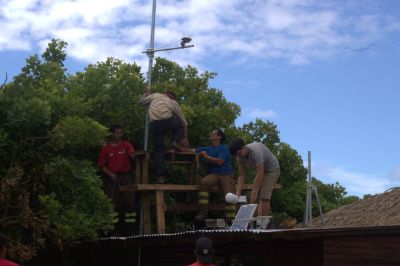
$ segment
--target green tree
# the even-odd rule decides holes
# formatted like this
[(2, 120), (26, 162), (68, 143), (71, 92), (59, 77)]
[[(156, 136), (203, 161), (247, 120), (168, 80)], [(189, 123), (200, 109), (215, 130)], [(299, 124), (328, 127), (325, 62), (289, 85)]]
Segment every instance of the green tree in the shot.
[(124, 127), (128, 139), (134, 142), (135, 146), (143, 147), (143, 138), (145, 110), (141, 108), (138, 108), (137, 101), (142, 94), (144, 89), (144, 81), (139, 67), (135, 64), (129, 64), (117, 59), (109, 58), (104, 62), (99, 62), (93, 65), (88, 65), (83, 72), (78, 72), (75, 76), (71, 76), (67, 85), (67, 89), (71, 98), (79, 98), (84, 104), (84, 113), (89, 117), (105, 126), (109, 127), (113, 124), (120, 124)]
[[(360, 199), (356, 196), (346, 196), (347, 194), (345, 187), (344, 187), (337, 182), (333, 184), (326, 184), (319, 180), (313, 177), (312, 183), (317, 189), (323, 212), (327, 212), (333, 209), (335, 209), (343, 205), (352, 203), (352, 202)], [(315, 202), (313, 202), (313, 211), (316, 215), (318, 212), (317, 206)]]
[(38, 55), (30, 57), (19, 75), (1, 89), (0, 96), (0, 218), (0, 230), (11, 239), (11, 255), (18, 256), (20, 261), (30, 259), (41, 248), (48, 245), (67, 244), (71, 241), (83, 239), (94, 239), (111, 229), (112, 221), (112, 206), (110, 201), (104, 194), (93, 162), (86, 159), (93, 158), (102, 144), (107, 131), (105, 127), (89, 117), (90, 111), (82, 97), (70, 94), (68, 87), (70, 78), (65, 73), (64, 63), (66, 42), (53, 39), (40, 59)]

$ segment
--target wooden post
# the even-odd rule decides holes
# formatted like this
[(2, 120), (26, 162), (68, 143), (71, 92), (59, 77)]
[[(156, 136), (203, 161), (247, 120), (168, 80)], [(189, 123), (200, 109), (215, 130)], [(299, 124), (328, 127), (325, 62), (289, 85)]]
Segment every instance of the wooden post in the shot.
[[(143, 191), (142, 194), (142, 203), (143, 209), (142, 207), (143, 213), (143, 229), (145, 234), (151, 234), (151, 209), (150, 196), (148, 191)], [(146, 153), (143, 160), (142, 177), (142, 183), (145, 184), (149, 183), (149, 174), (148, 176), (149, 168), (149, 164), (150, 154), (151, 153), (147, 152)]]
[(157, 230), (159, 234), (165, 233), (165, 210), (164, 195), (164, 191), (160, 190), (157, 190), (156, 193), (156, 210), (157, 226)]
[(142, 182), (142, 169), (143, 165), (142, 163), (143, 159), (139, 157), (139, 155), (138, 154), (135, 158), (135, 184), (141, 184)]
[(192, 166), (194, 165), (190, 164), (187, 166), (187, 170), (188, 182), (189, 184), (193, 184), (192, 176), (193, 168)]

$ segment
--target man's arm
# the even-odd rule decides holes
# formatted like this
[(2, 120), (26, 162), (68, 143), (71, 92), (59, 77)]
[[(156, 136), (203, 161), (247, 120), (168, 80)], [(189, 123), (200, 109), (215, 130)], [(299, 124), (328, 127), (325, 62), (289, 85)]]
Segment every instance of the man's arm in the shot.
[(141, 97), (138, 102), (139, 104), (144, 106), (150, 104), (151, 100), (151, 96), (149, 88), (146, 88), (144, 93)]
[(264, 176), (264, 162), (263, 162), (257, 166), (256, 169), (256, 175), (254, 179), (253, 184), (252, 190), (251, 192), (250, 203), (256, 203), (256, 202), (260, 189), (261, 188)]
[(207, 161), (213, 164), (219, 165), (223, 165), (224, 161), (223, 159), (219, 158), (217, 158), (209, 156), (205, 150), (204, 150), (200, 152), (199, 155), (200, 156), (204, 157)]
[(98, 165), (101, 170), (106, 174), (114, 181), (116, 180), (116, 175), (109, 170), (107, 166), (108, 165), (107, 154), (106, 147), (103, 147), (103, 148), (100, 153), (100, 155), (98, 161)]
[(236, 195), (239, 196), (241, 195), (241, 191), (243, 186), (246, 174), (245, 170), (244, 165), (243, 165), (239, 163), (239, 174), (238, 178), (236, 191)]
[(107, 174), (113, 181), (115, 181), (117, 176), (115, 176), (117, 175), (113, 173), (105, 166), (104, 166), (101, 168), (103, 172)]
[(126, 142), (127, 144), (127, 151), (131, 159), (133, 159), (135, 155), (135, 149), (131, 143), (130, 142)]

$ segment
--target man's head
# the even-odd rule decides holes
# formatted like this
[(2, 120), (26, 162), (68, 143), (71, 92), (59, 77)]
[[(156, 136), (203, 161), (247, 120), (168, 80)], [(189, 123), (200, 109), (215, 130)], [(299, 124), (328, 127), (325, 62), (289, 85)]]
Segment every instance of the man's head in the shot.
[(196, 241), (195, 248), (195, 254), (198, 262), (205, 264), (207, 264), (211, 263), (213, 258), (214, 252), (213, 242), (210, 239), (206, 237), (201, 237)]
[(235, 138), (230, 142), (229, 147), (230, 153), (234, 156), (241, 156), (246, 157), (245, 154), (246, 150), (245, 144), (243, 140), (239, 138)]
[(209, 139), (211, 140), (213, 145), (218, 145), (223, 143), (225, 139), (225, 133), (221, 130), (214, 130), (211, 134)]
[(1, 233), (0, 235), (0, 258), (5, 258), (7, 249), (7, 240)]
[(121, 139), (123, 135), (123, 130), (122, 126), (118, 125), (119, 124), (115, 124), (111, 126), (110, 129), (111, 136), (114, 141), (118, 141), (121, 140)]
[(176, 96), (172, 91), (168, 91), (165, 93), (170, 99), (175, 100), (176, 100)]

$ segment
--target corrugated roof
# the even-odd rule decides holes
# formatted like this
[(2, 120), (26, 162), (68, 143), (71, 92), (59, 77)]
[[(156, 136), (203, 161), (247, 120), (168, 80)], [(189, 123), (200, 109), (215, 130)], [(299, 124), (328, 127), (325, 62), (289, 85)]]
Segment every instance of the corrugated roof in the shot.
[(307, 228), (285, 229), (256, 230), (252, 229), (246, 230), (200, 230), (186, 231), (173, 233), (127, 236), (120, 236), (110, 237), (99, 239), (102, 241), (128, 241), (130, 240), (135, 242), (144, 240), (151, 240), (149, 241), (176, 238), (193, 238), (194, 236), (209, 235), (224, 237), (233, 237), (244, 236), (252, 238), (275, 239), (283, 238), (284, 239), (291, 239), (310, 238), (330, 236), (362, 235), (369, 234), (367, 235), (380, 234), (400, 234), (400, 226), (395, 226), (385, 226), (363, 227), (347, 227), (337, 228), (333, 227), (323, 228)]
[(216, 229), (214, 230), (197, 230), (178, 232), (174, 233), (154, 234), (141, 235), (127, 236), (116, 236), (104, 238), (100, 239), (103, 240), (120, 240), (133, 239), (154, 238), (158, 238), (176, 236), (186, 235), (203, 234), (219, 233), (224, 234), (231, 234), (244, 233), (255, 234), (270, 233), (282, 231), (288, 231), (284, 229), (280, 229), (262, 230), (258, 229), (238, 230)]
[(396, 187), (383, 193), (374, 195), (365, 199), (356, 201), (352, 203), (327, 212), (324, 216), (326, 222), (324, 227), (319, 221), (319, 217), (313, 219), (313, 223), (312, 227), (316, 228), (323, 227), (333, 228), (344, 227), (362, 227), (369, 226), (367, 227), (380, 226), (400, 226), (400, 188)]

